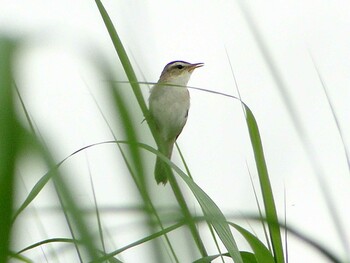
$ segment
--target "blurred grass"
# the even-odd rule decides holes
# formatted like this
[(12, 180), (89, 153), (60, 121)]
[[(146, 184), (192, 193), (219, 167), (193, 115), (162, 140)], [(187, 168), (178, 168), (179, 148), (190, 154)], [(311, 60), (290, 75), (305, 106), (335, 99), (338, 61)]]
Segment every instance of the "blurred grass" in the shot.
[(309, 52), (312, 61), (318, 77), (326, 97), (333, 118), (340, 138), (342, 143), (344, 155), (347, 161), (348, 170), (349, 176), (350, 174), (350, 157), (349, 152), (344, 135), (344, 133), (342, 130), (340, 122), (337, 116), (336, 111), (330, 97), (328, 93), (328, 89), (326, 83), (312, 54)]
[[(95, 0), (96, 3), (110, 36), (124, 69), (139, 105), (148, 124), (156, 143), (161, 150), (164, 146), (156, 129), (155, 124), (149, 112), (145, 102), (139, 85), (135, 74), (128, 57), (122, 44), (115, 28), (110, 18), (101, 1)], [(192, 216), (181, 191), (176, 181), (171, 172), (169, 172), (168, 176), (169, 182), (171, 185), (175, 196), (188, 223), (188, 226), (191, 232), (193, 238), (198, 249), (202, 256), (206, 256), (207, 254), (204, 245), (197, 229), (193, 221)]]
[(7, 254), (10, 242), (11, 222), (12, 212), (13, 214), (14, 183), (15, 165), (17, 153), (19, 145), (19, 137), (15, 115), (13, 100), (13, 94), (12, 83), (13, 79), (12, 70), (12, 66), (15, 44), (15, 42), (6, 38), (0, 37), (0, 108), (1, 106), (0, 115), (0, 223), (0, 263), (7, 261)]
[[(283, 251), (279, 229), (275, 224), (273, 225), (269, 224), (269, 221), (278, 222), (271, 187), (268, 178), (267, 171), (262, 149), (261, 142), (255, 119), (248, 107), (246, 107), (247, 115), (247, 122), (249, 129), (258, 169), (259, 172), (261, 185), (264, 195), (265, 208), (267, 213), (270, 235), (274, 251), (276, 258), (276, 262), (284, 262)], [(209, 222), (213, 223), (214, 228), (232, 257), (237, 263), (242, 261), (232, 234), (227, 226), (225, 218), (218, 207), (211, 200), (199, 187), (180, 170), (179, 169), (178, 173), (188, 185), (196, 197), (202, 208), (204, 213), (208, 218)], [(139, 86), (133, 86), (137, 80), (125, 51), (114, 27), (105, 9), (100, 1), (96, 1), (109, 33), (116, 50), (123, 65), (138, 101), (147, 121), (149, 117), (147, 108), (144, 108), (144, 101)], [(200, 250), (203, 251), (202, 246), (198, 241), (199, 236), (196, 231), (192, 231), (192, 233)], [(150, 128), (155, 137), (159, 136), (154, 129), (154, 124), (150, 124)], [(173, 187), (175, 180), (171, 177), (168, 178)], [(179, 195), (178, 189), (174, 188), (175, 195)], [(179, 203), (185, 202), (181, 194), (181, 197)], [(168, 163), (168, 160), (162, 156), (164, 161)], [(215, 220), (211, 222), (211, 218), (215, 218)], [(173, 165), (170, 161), (168, 164), (172, 166)], [(188, 213), (185, 209), (184, 214)], [(201, 254), (205, 256), (206, 252)]]
[[(119, 141), (113, 132), (115, 140), (102, 142), (86, 146), (71, 154), (59, 163), (55, 163), (51, 155), (43, 144), (36, 136), (24, 103), (19, 93), (17, 94), (20, 100), (28, 122), (33, 129), (30, 133), (24, 129), (15, 114), (13, 85), (12, 64), (16, 42), (4, 38), (0, 38), (0, 113), (0, 263), (7, 262), (10, 258), (25, 262), (32, 262), (29, 258), (23, 257), (22, 253), (53, 243), (67, 243), (75, 245), (77, 256), (80, 262), (123, 262), (114, 257), (123, 252), (145, 243), (152, 242), (154, 252), (159, 263), (168, 260), (175, 262), (181, 262), (181, 251), (176, 251), (168, 234), (187, 225), (189, 229), (200, 256), (195, 262), (209, 262), (217, 258), (231, 257), (237, 263), (243, 262), (266, 263), (274, 262), (279, 263), (285, 262), (281, 236), (281, 230), (284, 226), (279, 222), (269, 178), (257, 122), (249, 107), (240, 101), (244, 105), (246, 121), (258, 171), (266, 218), (258, 217), (254, 219), (268, 224), (268, 232), (272, 245), (272, 251), (265, 245), (263, 241), (241, 226), (233, 222), (229, 222), (220, 209), (206, 193), (186, 174), (178, 167), (158, 151), (149, 145), (140, 143), (130, 113), (132, 107), (119, 86), (112, 81), (108, 84), (115, 103), (115, 111), (119, 118), (119, 125), (125, 129), (126, 141)], [(120, 248), (114, 248), (110, 253), (100, 248), (100, 244), (104, 244), (103, 225), (98, 226), (89, 224), (87, 216), (77, 201), (74, 187), (64, 180), (59, 171), (60, 165), (73, 156), (89, 148), (108, 143), (117, 144), (142, 199), (143, 210), (147, 220), (149, 234), (142, 238)], [(49, 238), (33, 244), (16, 252), (11, 249), (11, 234), (14, 223), (27, 207), (33, 204), (34, 200), (51, 180), (54, 184), (60, 200), (61, 210), (66, 216), (66, 224), (70, 226), (71, 238)], [(169, 181), (180, 208), (180, 214), (176, 222), (166, 226), (161, 220), (158, 209), (154, 205), (150, 197), (146, 178), (147, 176), (142, 154), (144, 150), (160, 157), (176, 172), (176, 176), (169, 174)], [(46, 163), (49, 170), (34, 186), (21, 206), (16, 210), (13, 206), (13, 199), (17, 190), (14, 183), (16, 162), (19, 153), (23, 147), (35, 149)], [(100, 1), (95, 0), (101, 14), (139, 105), (148, 123), (157, 145), (161, 147), (153, 121), (149, 114), (132, 66), (110, 18)], [(227, 251), (212, 255), (208, 255), (205, 245), (206, 241), (202, 239), (197, 225), (204, 221), (213, 228)], [(190, 210), (177, 182), (177, 178), (182, 180), (195, 197), (202, 210), (203, 215), (200, 219), (193, 216)], [(323, 246), (290, 227), (285, 228), (303, 241), (317, 249), (319, 253), (324, 255), (332, 262), (342, 262), (339, 258)], [(236, 229), (250, 245), (252, 252), (241, 251), (237, 245), (231, 227)], [(113, 75), (111, 71), (101, 60), (97, 67), (102, 72), (106, 79), (112, 80)], [(171, 255), (167, 257), (161, 252), (164, 247), (157, 241), (159, 237), (165, 237), (167, 248), (171, 251)], [(93, 232), (94, 228), (99, 228), (98, 235)], [(124, 154), (124, 148), (128, 149), (130, 154)], [(94, 208), (99, 211), (98, 205)], [(219, 94), (225, 96), (232, 97), (225, 94)], [(212, 238), (216, 239), (213, 233)]]
[[(278, 91), (288, 112), (294, 126), (300, 141), (301, 141), (314, 173), (318, 181), (329, 213), (334, 223), (335, 228), (340, 239), (345, 252), (349, 250), (349, 242), (345, 234), (345, 228), (341, 221), (337, 210), (336, 209), (336, 205), (330, 194), (328, 186), (325, 180), (326, 176), (322, 168), (321, 162), (318, 158), (317, 150), (313, 148), (311, 137), (308, 133), (301, 120), (301, 116), (298, 115), (289, 91), (280, 71), (264, 38), (261, 30), (251, 14), (249, 8), (249, 4), (243, 1), (238, 1), (239, 5), (258, 47), (263, 58), (272, 77), (275, 82)], [(321, 76), (317, 69), (315, 63), (313, 63), (320, 79), (321, 85), (323, 85)], [(350, 260), (350, 254), (347, 252), (348, 260)], [(343, 142), (345, 150), (347, 148)]]

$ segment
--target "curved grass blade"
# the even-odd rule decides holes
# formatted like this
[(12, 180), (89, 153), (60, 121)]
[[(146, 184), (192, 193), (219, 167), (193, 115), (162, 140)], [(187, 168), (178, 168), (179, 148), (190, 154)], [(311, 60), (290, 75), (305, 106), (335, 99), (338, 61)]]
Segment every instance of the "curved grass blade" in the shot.
[[(13, 257), (20, 256), (20, 254), (25, 252), (42, 246), (47, 244), (56, 243), (61, 243), (82, 244), (84, 243), (79, 240), (77, 240), (69, 238), (50, 238), (52, 239), (48, 239), (41, 241), (37, 242), (23, 249), (16, 253), (12, 253), (12, 255)], [(122, 263), (121, 261), (115, 258), (108, 258), (108, 261), (111, 263)], [(104, 256), (106, 255), (106, 253), (102, 251), (100, 251), (98, 252)]]
[(235, 263), (243, 263), (241, 256), (226, 219), (224, 215), (218, 207), (210, 197), (190, 178), (179, 168), (173, 163), (164, 155), (158, 151), (146, 144), (138, 143), (139, 146), (155, 154), (159, 157), (176, 171), (176, 173), (180, 176), (190, 189), (194, 195), (202, 209), (206, 220), (212, 225), (216, 232), (219, 237), (231, 256)]
[(45, 174), (34, 186), (22, 204), (16, 211), (12, 219), (12, 225), (16, 219), (21, 213), (36, 197), (41, 191), (44, 187), (54, 175), (54, 172), (50, 170), (50, 171)]
[(185, 221), (183, 221), (176, 224), (161, 230), (161, 231), (158, 232), (150, 235), (137, 241), (130, 244), (112, 252), (105, 255), (97, 260), (96, 260), (90, 263), (95, 263), (102, 262), (111, 258), (114, 256), (119, 254), (129, 249), (137, 246), (146, 242), (154, 240), (154, 239), (164, 235), (181, 227), (185, 225)]
[[(256, 259), (254, 254), (250, 252), (241, 251), (240, 254), (242, 258), (244, 263), (257, 263)], [(197, 260), (192, 263), (211, 263), (211, 262), (219, 257), (224, 256), (229, 256), (229, 254), (227, 253), (223, 254), (220, 254), (208, 256)]]
[(33, 261), (26, 257), (22, 255), (19, 255), (11, 251), (8, 252), (9, 257), (11, 257), (17, 260), (16, 263), (17, 261), (19, 262), (34, 263)]
[(244, 262), (245, 263), (257, 263), (255, 256), (256, 255), (250, 252), (242, 251), (241, 253), (240, 251), (243, 260)]
[(272, 254), (271, 253), (261, 241), (255, 236), (245, 229), (236, 224), (232, 223), (228, 223), (234, 228), (241, 233), (241, 234), (246, 240), (248, 242), (254, 253), (256, 260), (257, 263), (275, 263), (275, 261)]
[[(337, 263), (341, 263), (348, 262), (343, 260), (334, 253), (325, 245), (315, 240), (314, 237), (310, 237), (306, 235), (303, 231), (300, 231), (293, 227), (289, 225), (287, 227), (284, 223), (280, 222), (272, 222), (270, 223), (275, 224), (284, 229), (290, 234), (303, 242), (308, 245), (316, 251), (321, 255), (325, 257), (329, 262)], [(254, 215), (245, 215), (241, 217), (237, 217), (237, 218), (241, 218), (247, 220), (247, 219), (259, 222), (262, 220), (267, 223), (267, 219), (265, 218), (258, 217)]]
[(199, 259), (194, 261), (193, 263), (210, 263), (214, 260), (220, 257), (225, 256), (225, 257), (229, 257), (231, 256), (227, 253), (223, 253), (225, 254), (220, 254), (212, 255), (205, 257)]

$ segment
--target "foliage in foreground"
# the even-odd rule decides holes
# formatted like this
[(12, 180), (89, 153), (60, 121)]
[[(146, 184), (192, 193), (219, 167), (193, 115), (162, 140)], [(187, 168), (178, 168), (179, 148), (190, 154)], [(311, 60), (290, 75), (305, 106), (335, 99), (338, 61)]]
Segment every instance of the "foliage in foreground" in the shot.
[[(58, 164), (54, 163), (50, 153), (36, 135), (33, 127), (29, 132), (17, 117), (14, 102), (15, 98), (21, 100), (20, 93), (16, 96), (13, 76), (11, 71), (16, 42), (2, 38), (0, 44), (0, 108), (0, 223), (0, 263), (13, 259), (26, 262), (33, 262), (25, 256), (25, 252), (50, 244), (71, 244), (75, 249), (80, 262), (122, 262), (119, 256), (125, 251), (148, 242), (155, 242), (154, 251), (160, 262), (168, 261), (181, 262), (181, 254), (172, 246), (173, 240), (167, 235), (180, 228), (187, 228), (192, 238), (199, 258), (194, 262), (210, 262), (217, 258), (229, 258), (238, 263), (282, 263), (286, 262), (281, 234), (282, 228), (287, 227), (279, 223), (257, 123), (249, 107), (240, 100), (235, 99), (231, 101), (242, 103), (260, 182), (263, 202), (263, 209), (259, 216), (251, 219), (255, 221), (260, 221), (266, 232), (266, 241), (261, 240), (248, 230), (228, 219), (208, 195), (183, 171), (150, 145), (140, 143), (137, 134), (137, 129), (133, 124), (130, 114), (132, 107), (116, 82), (109, 82), (109, 90), (115, 101), (115, 109), (127, 139), (123, 141), (118, 140), (116, 135), (113, 141), (101, 142), (79, 149)], [(60, 175), (60, 165), (73, 156), (89, 148), (108, 143), (114, 143), (122, 154), (142, 201), (143, 212), (147, 220), (149, 235), (126, 246), (108, 252), (99, 245), (104, 243), (103, 234), (106, 230), (101, 227), (98, 234), (92, 232), (83, 212), (76, 200), (73, 189)], [(18, 251), (12, 251), (11, 238), (16, 219), (30, 206), (41, 191), (47, 186), (50, 181), (54, 184), (56, 194), (59, 198), (61, 211), (64, 215), (71, 234), (69, 238), (54, 237), (40, 241)], [(152, 200), (147, 184), (142, 151), (147, 151), (162, 158), (176, 174), (169, 173), (169, 182), (179, 208), (176, 222), (167, 225), (161, 219), (161, 213)], [(47, 164), (48, 171), (30, 191), (27, 197), (19, 207), (14, 207), (14, 200), (17, 190), (15, 184), (16, 166), (20, 153), (36, 152)], [(156, 143), (159, 143), (158, 135), (141, 92), (135, 73), (111, 20), (100, 1), (96, 0), (97, 5), (124, 69), (140, 108), (148, 124)], [(212, 239), (218, 244), (217, 236), (225, 249), (223, 253), (217, 244), (217, 254), (209, 255), (196, 223), (206, 225), (212, 233)], [(194, 196), (202, 210), (201, 216), (194, 216), (188, 207), (186, 200), (178, 184), (178, 180), (182, 180)], [(311, 245), (332, 262), (342, 262), (327, 249), (288, 226), (287, 230)], [(236, 243), (232, 228), (238, 231), (251, 247), (251, 252), (241, 251)], [(111, 71), (102, 60), (98, 59), (98, 67), (107, 79), (113, 79)], [(164, 238), (167, 249), (170, 253), (167, 257), (160, 251), (165, 249), (157, 241), (160, 237)], [(33, 126), (22, 100), (22, 108), (26, 114), (29, 127)], [(100, 217), (97, 211), (96, 218)]]

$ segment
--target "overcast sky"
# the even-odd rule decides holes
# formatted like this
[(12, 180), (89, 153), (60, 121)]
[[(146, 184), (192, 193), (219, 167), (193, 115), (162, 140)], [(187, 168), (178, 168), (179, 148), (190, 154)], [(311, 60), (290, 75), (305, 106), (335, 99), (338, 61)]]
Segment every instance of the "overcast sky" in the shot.
[[(326, 206), (319, 182), (321, 175), (345, 228), (350, 220), (348, 205), (350, 178), (342, 143), (324, 92), (311, 58), (311, 54), (325, 83), (347, 145), (350, 145), (350, 76), (350, 15), (350, 4), (345, 1), (245, 1), (244, 10), (252, 20), (247, 19), (237, 1), (103, 1), (110, 15), (141, 81), (156, 82), (165, 64), (173, 60), (184, 60), (190, 62), (202, 62), (206, 65), (194, 72), (189, 85), (237, 96), (232, 68), (243, 100), (251, 108), (258, 122), (279, 215), (284, 218), (284, 189), (286, 193), (287, 218), (289, 223), (341, 255), (345, 255)], [(107, 127), (92, 98), (90, 90), (113, 125), (117, 123), (113, 118), (111, 102), (105, 89), (105, 81), (91, 58), (95, 53), (107, 60), (118, 80), (126, 80), (117, 56), (94, 1), (2, 0), (0, 15), (0, 32), (23, 38), (23, 46), (17, 58), (16, 80), (31, 115), (41, 133), (55, 152), (58, 161), (85, 145), (112, 139)], [(247, 163), (257, 188), (258, 180), (254, 160), (241, 107), (238, 101), (191, 89), (191, 107), (188, 121), (178, 141), (196, 183), (228, 214), (233, 214), (257, 211), (247, 168)], [(95, 176), (96, 191), (102, 205), (130, 205), (137, 200), (130, 192), (131, 180), (120, 176), (127, 171), (120, 167), (122, 161), (114, 146), (92, 149), (67, 164), (67, 173), (81, 177), (73, 179), (86, 186), (76, 190), (82, 203), (91, 204), (87, 159)], [(288, 253), (291, 262), (328, 262), (303, 243), (290, 237)], [(38, 167), (24, 181), (28, 190), (43, 173), (45, 167)], [(252, 21), (270, 57), (268, 63), (251, 28)], [(276, 68), (285, 89), (283, 93), (270, 71), (271, 64)], [(146, 125), (139, 124), (144, 142), (153, 144)], [(19, 246), (33, 243), (37, 239), (35, 229)], [(167, 196), (168, 187), (153, 186), (158, 196)], [(50, 199), (38, 198), (37, 207), (50, 206)], [(149, 162), (149, 176), (152, 177), (154, 156), (147, 154)], [(291, 107), (300, 125), (297, 130), (287, 105)], [(125, 257), (126, 263), (138, 259), (131, 253)], [(174, 152), (173, 161), (180, 165), (178, 154)], [(148, 86), (144, 85), (145, 99), (148, 99)], [(350, 229), (343, 228), (344, 233), (349, 239)], [(140, 123), (143, 118), (139, 111), (135, 111)], [(45, 262), (38, 253), (37, 262)], [(112, 222), (110, 226), (115, 227), (118, 223)], [(319, 171), (312, 169), (315, 163)]]

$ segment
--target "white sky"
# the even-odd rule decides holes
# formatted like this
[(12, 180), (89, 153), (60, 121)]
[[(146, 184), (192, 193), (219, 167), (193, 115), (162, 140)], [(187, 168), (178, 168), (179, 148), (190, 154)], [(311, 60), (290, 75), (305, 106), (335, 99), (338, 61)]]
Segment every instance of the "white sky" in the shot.
[[(259, 126), (278, 210), (282, 219), (285, 187), (288, 222), (341, 255), (345, 255), (324, 202), (318, 181), (306, 152), (264, 59), (241, 10), (236, 1), (177, 1), (103, 1), (128, 52), (141, 80), (156, 82), (166, 62), (179, 59), (191, 62), (204, 62), (205, 66), (194, 73), (188, 85), (237, 95), (227, 55), (230, 58), (242, 97), (254, 113)], [(112, 106), (104, 87), (105, 83), (91, 59), (92, 54), (102, 54), (116, 73), (121, 69), (115, 52), (94, 1), (31, 1), (1, 0), (0, 31), (22, 37), (25, 41), (24, 47), (18, 57), (18, 85), (31, 115), (60, 160), (79, 148), (88, 144), (112, 139), (104, 122), (89, 93), (90, 89), (102, 107), (112, 125), (118, 123), (111, 112)], [(309, 55), (312, 53), (323, 77), (348, 145), (350, 141), (349, 107), (350, 91), (350, 40), (348, 32), (350, 27), (350, 4), (345, 1), (247, 1), (247, 7), (257, 26), (287, 87), (290, 100), (307, 133), (306, 140), (310, 144), (319, 167), (324, 173), (327, 190), (333, 199), (344, 227), (350, 220), (348, 209), (350, 178), (341, 142), (325, 96)], [(192, 90), (189, 120), (178, 141), (196, 182), (228, 214), (234, 213), (255, 212), (256, 207), (246, 166), (247, 162), (257, 188), (258, 179), (254, 166), (254, 161), (241, 108), (238, 102), (226, 98)], [(97, 195), (102, 205), (122, 205), (135, 204), (134, 190), (129, 179), (123, 180), (121, 176), (126, 170), (120, 167), (121, 159), (114, 146), (101, 146), (73, 159), (66, 165), (67, 171), (81, 186), (77, 191), (82, 203), (92, 204), (86, 157), (92, 170)], [(291, 237), (288, 251), (290, 262), (327, 262), (303, 243)], [(159, 196), (160, 204), (168, 202), (169, 187), (154, 186), (155, 195)], [(25, 181), (28, 189), (40, 178), (44, 169), (37, 168)], [(134, 262), (144, 250), (140, 248), (124, 254), (125, 262)], [(19, 246), (34, 243), (37, 239), (34, 229), (31, 234), (22, 240)], [(145, 124), (141, 128), (145, 142), (153, 143)], [(38, 198), (37, 207), (50, 206), (52, 199)], [(121, 227), (124, 223), (105, 220), (108, 228)], [(149, 175), (153, 177), (153, 156), (147, 155), (150, 163)], [(124, 242), (135, 241), (135, 235), (125, 235)], [(61, 234), (47, 226), (52, 237)], [(180, 164), (179, 156), (174, 153), (173, 162)], [(343, 228), (344, 233), (349, 239), (350, 229)], [(37, 262), (42, 262), (42, 254), (38, 251)], [(119, 80), (127, 80), (120, 73)], [(21, 174), (28, 172), (23, 168)]]

